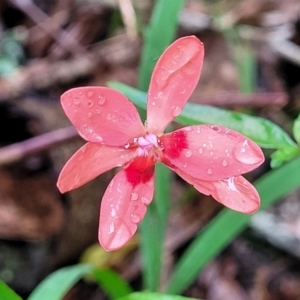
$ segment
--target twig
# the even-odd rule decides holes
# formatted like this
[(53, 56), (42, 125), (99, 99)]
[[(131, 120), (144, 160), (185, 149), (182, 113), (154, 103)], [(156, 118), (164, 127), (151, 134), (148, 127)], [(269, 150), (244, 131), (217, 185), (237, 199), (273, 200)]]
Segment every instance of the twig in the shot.
[[(63, 48), (69, 52), (74, 54), (81, 53), (86, 53), (85, 49), (75, 40), (73, 39), (72, 35), (70, 35), (65, 31), (58, 26), (54, 25), (54, 22), (51, 22), (51, 18), (41, 10), (30, 0), (10, 0), (11, 2), (27, 15), (45, 32), (54, 38), (59, 45)], [(51, 24), (53, 26), (47, 26), (47, 24)]]
[(31, 155), (50, 148), (55, 146), (63, 142), (65, 142), (78, 137), (78, 133), (73, 126), (60, 129), (34, 137), (25, 141), (16, 143), (11, 145), (0, 148), (0, 166), (7, 165), (14, 163), (24, 158), (29, 155)]
[(118, 0), (118, 3), (122, 17), (126, 30), (128, 37), (132, 40), (136, 40), (138, 35), (137, 34), (137, 30), (135, 13), (132, 5), (131, 0)]

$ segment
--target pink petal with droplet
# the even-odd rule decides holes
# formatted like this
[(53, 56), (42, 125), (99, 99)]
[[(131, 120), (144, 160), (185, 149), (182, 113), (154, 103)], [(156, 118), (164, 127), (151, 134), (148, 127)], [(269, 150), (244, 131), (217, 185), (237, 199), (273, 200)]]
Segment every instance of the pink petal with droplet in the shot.
[(211, 181), (221, 180), (227, 178), (249, 172), (261, 165), (264, 160), (264, 156), (259, 146), (248, 138), (237, 132), (221, 126), (198, 125), (183, 128), (174, 132), (161, 136), (160, 141), (165, 149), (163, 150), (164, 156), (162, 161), (174, 169), (178, 168), (191, 176), (202, 180)]
[(251, 214), (258, 210), (260, 206), (260, 198), (258, 193), (254, 186), (249, 182), (242, 176), (237, 176), (217, 181), (205, 181), (193, 178), (185, 173), (180, 171), (176, 171), (176, 173), (189, 183), (193, 185), (198, 191), (206, 195), (210, 195), (217, 201), (227, 207), (233, 210), (243, 213)]
[(214, 182), (204, 182), (200, 184), (196, 184), (195, 188), (201, 192), (203, 186), (209, 185), (213, 185), (215, 189), (211, 194), (212, 197), (220, 203), (229, 208), (236, 211), (243, 213), (251, 214), (258, 210), (260, 206), (260, 198), (258, 193), (252, 184), (247, 181), (243, 176), (230, 177), (230, 178)]
[(159, 59), (154, 69), (149, 88), (147, 106), (147, 131), (157, 134), (161, 134), (171, 121), (180, 114), (183, 107), (194, 90), (198, 82), (203, 64), (204, 50), (204, 46), (200, 40), (193, 36), (181, 38), (177, 40), (167, 48)]
[(136, 155), (135, 150), (127, 150), (122, 147), (112, 147), (101, 144), (91, 143), (87, 143), (79, 149), (67, 162), (60, 173), (57, 184), (59, 190), (63, 193), (79, 187), (103, 173), (115, 167), (123, 165), (133, 159)]
[(104, 143), (111, 146), (120, 146), (125, 144), (130, 140), (135, 137), (141, 136), (145, 134), (145, 130), (136, 108), (124, 95), (113, 89), (105, 87), (95, 87), (82, 87), (72, 89), (64, 93), (61, 97), (61, 101), (64, 111), (79, 133), (85, 140), (92, 142)]
[[(121, 170), (111, 181), (103, 197), (100, 212), (99, 237), (99, 241), (100, 243), (106, 251), (112, 251), (121, 248), (135, 233), (137, 229), (137, 224), (141, 222), (146, 212), (147, 205), (149, 205), (153, 199), (154, 187), (154, 167), (151, 167), (152, 171), (152, 177), (146, 182), (141, 182), (137, 185), (133, 185), (128, 180), (125, 170)], [(138, 173), (137, 176), (141, 176)]]

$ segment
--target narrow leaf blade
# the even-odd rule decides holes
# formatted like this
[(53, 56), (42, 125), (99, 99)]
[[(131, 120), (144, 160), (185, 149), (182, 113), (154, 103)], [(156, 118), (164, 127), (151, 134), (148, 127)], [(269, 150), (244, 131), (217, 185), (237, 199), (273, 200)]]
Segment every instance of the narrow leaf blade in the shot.
[(91, 273), (92, 267), (88, 265), (76, 265), (60, 269), (57, 271), (51, 274), (42, 281), (36, 288), (29, 297), (28, 300), (61, 300), (71, 287), (80, 279), (85, 275)]
[[(195, 279), (207, 263), (215, 257), (219, 253), (246, 227), (250, 220), (251, 216), (241, 214), (225, 209), (211, 221), (191, 244), (178, 263), (174, 271), (167, 288), (167, 292), (173, 294), (178, 294), (185, 290)], [(299, 174), (300, 164), (300, 157), (277, 169), (271, 171), (257, 181), (255, 185), (261, 197), (262, 201), (261, 209), (264, 209), (273, 203), (281, 197), (291, 192), (295, 189), (300, 186), (300, 178)]]
[(1, 300), (22, 300), (20, 296), (19, 296), (7, 285), (2, 281), (0, 279), (0, 290)]
[[(264, 148), (280, 148), (284, 146), (296, 146), (295, 142), (290, 138), (288, 134), (277, 125), (265, 119), (244, 114), (204, 105), (192, 103), (187, 103), (182, 112), (177, 118), (176, 121), (183, 125), (206, 124), (217, 124), (228, 127), (241, 133), (250, 138)], [(138, 106), (142, 108), (146, 108), (146, 101), (147, 97), (146, 94), (136, 89), (121, 83), (114, 82), (110, 82), (109, 86), (117, 89), (123, 93), (129, 98)]]
[[(159, 293), (138, 292), (137, 292), (117, 300), (196, 300), (195, 298), (191, 298), (179, 296), (163, 294)], [(200, 300), (202, 299), (197, 299)]]

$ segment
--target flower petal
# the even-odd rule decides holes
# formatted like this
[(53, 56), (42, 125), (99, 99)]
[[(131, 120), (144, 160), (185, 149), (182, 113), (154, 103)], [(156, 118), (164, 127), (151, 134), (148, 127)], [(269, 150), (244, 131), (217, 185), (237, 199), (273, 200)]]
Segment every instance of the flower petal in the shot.
[(181, 38), (177, 40), (167, 48), (159, 59), (154, 69), (149, 88), (147, 106), (147, 131), (157, 134), (161, 134), (170, 122), (179, 114), (197, 85), (200, 75), (203, 63), (204, 49), (202, 42), (194, 36), (190, 36)]
[(145, 134), (145, 130), (135, 106), (122, 94), (115, 90), (105, 87), (82, 87), (72, 89), (64, 93), (61, 97), (61, 102), (64, 110), (67, 116), (77, 129), (80, 135), (86, 140), (92, 142), (104, 143), (111, 146), (119, 146), (124, 145), (132, 138), (141, 136)]
[(264, 156), (259, 146), (251, 140), (237, 132), (221, 126), (198, 125), (187, 127), (181, 129), (165, 135), (160, 138), (161, 147), (164, 148), (162, 161), (174, 169), (178, 168), (192, 177), (207, 181), (215, 181), (249, 172), (261, 165), (264, 160)]
[(179, 175), (185, 180), (191, 184), (200, 192), (206, 195), (210, 195), (217, 201), (227, 207), (233, 210), (240, 212), (249, 214), (253, 213), (259, 209), (260, 205), (260, 199), (259, 195), (254, 186), (250, 183), (242, 176), (237, 176), (217, 181), (205, 181), (193, 178), (189, 176), (183, 172), (179, 171), (179, 172), (175, 171)]
[(87, 143), (79, 149), (67, 162), (60, 173), (57, 184), (59, 190), (63, 193), (79, 187), (103, 173), (115, 167), (123, 165), (134, 158), (136, 155), (136, 151), (132, 150), (127, 150), (122, 147), (112, 147), (96, 143)]
[[(116, 250), (123, 246), (135, 233), (137, 229), (137, 225), (143, 218), (146, 212), (146, 208), (151, 202), (153, 198), (154, 188), (154, 168), (152, 165), (151, 169), (152, 177), (147, 177), (147, 181), (140, 180), (138, 184), (133, 185), (128, 179), (128, 175), (124, 169), (117, 173), (110, 183), (102, 199), (100, 214), (99, 235), (99, 241), (105, 250), (109, 251)], [(142, 175), (137, 172), (137, 176), (139, 179)]]

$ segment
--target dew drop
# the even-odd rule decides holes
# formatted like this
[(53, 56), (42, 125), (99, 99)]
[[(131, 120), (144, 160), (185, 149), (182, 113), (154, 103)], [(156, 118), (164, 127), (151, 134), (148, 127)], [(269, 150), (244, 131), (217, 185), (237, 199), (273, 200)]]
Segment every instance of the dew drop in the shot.
[(88, 117), (92, 117), (92, 112), (88, 112)]
[(181, 113), (181, 108), (178, 106), (176, 106), (173, 111), (173, 116), (176, 117)]
[(131, 196), (131, 200), (134, 201), (138, 199), (138, 194), (136, 192), (132, 192)]
[(96, 109), (96, 113), (99, 114), (101, 114), (101, 110), (100, 109)]
[(183, 166), (185, 168), (187, 168), (187, 163), (184, 163)]
[(201, 133), (201, 128), (199, 127), (197, 127), (196, 133), (199, 134)]
[(154, 101), (150, 103), (153, 105), (151, 106), (155, 106), (156, 104), (156, 102)]
[(91, 99), (89, 99), (88, 102), (88, 107), (90, 107), (90, 108), (94, 106), (94, 101)]
[(192, 155), (193, 154), (191, 150), (187, 150), (184, 155), (186, 156), (184, 157), (190, 158)]
[(225, 159), (222, 161), (222, 164), (225, 168), (228, 164), (228, 163)]
[(136, 214), (131, 214), (131, 216), (130, 217), (132, 222), (135, 223), (139, 223), (141, 221), (141, 217)]
[(90, 97), (89, 98), (93, 96), (94, 94), (94, 92), (90, 90), (91, 91), (87, 91), (86, 95), (88, 96), (86, 97)]
[(213, 172), (211, 168), (209, 168), (208, 170), (207, 168), (207, 173), (208, 175), (212, 175)]
[(201, 148), (199, 148), (198, 152), (201, 154), (203, 154), (203, 149)]
[(192, 127), (190, 126), (188, 126), (184, 128), (186, 132), (187, 131), (189, 131), (187, 132), (192, 131)]
[(233, 156), (240, 162), (248, 165), (252, 165), (261, 162), (261, 155), (252, 145), (248, 143), (248, 140), (244, 140), (243, 142), (240, 142), (236, 144), (233, 150)]
[(73, 97), (73, 102), (75, 105), (79, 105), (80, 103), (80, 98), (76, 97), (74, 99)]
[(214, 125), (210, 127), (212, 128), (210, 129), (212, 129), (217, 132), (221, 131), (220, 130), (220, 128), (218, 126)]
[(99, 94), (97, 98), (99, 99), (97, 101), (99, 105), (103, 105), (106, 101), (105, 97), (104, 97), (100, 95)]
[(145, 204), (145, 205), (149, 205), (151, 203), (151, 199), (150, 199), (146, 197), (142, 197), (141, 200), (141, 202)]

